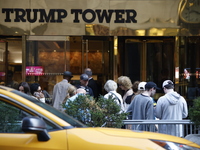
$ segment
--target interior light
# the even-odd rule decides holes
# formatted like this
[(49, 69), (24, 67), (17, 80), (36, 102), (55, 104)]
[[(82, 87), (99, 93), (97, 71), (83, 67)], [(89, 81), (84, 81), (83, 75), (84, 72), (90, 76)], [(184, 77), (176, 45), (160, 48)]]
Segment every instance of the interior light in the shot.
[(115, 56), (118, 55), (118, 39), (116, 35), (114, 38), (114, 54)]
[(179, 79), (179, 67), (176, 67), (175, 70), (175, 78), (178, 79)]
[(14, 63), (22, 63), (22, 60), (15, 60)]
[(52, 51), (55, 52), (56, 52), (56, 50)]

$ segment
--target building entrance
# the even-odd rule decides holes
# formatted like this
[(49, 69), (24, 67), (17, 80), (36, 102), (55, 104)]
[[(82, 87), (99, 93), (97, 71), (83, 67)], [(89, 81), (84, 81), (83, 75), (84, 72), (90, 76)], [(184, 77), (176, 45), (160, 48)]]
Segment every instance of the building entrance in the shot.
[[(174, 80), (174, 71), (175, 65), (174, 67), (175, 38), (173, 37), (119, 37), (119, 45), (123, 45), (120, 50), (122, 54), (120, 58), (121, 62), (121, 70), (123, 70), (123, 73), (131, 78), (132, 82), (139, 80), (140, 81), (152, 81), (156, 83), (160, 88), (162, 85), (163, 80), (168, 79)], [(157, 92), (161, 92), (163, 91), (159, 91)]]
[(93, 73), (93, 78), (98, 82), (99, 86), (100, 93), (103, 93), (102, 85), (106, 80), (107, 78), (111, 78), (112, 74), (112, 71), (108, 71), (112, 68), (112, 56), (111, 54), (113, 50), (112, 48), (113, 42), (112, 38), (108, 37), (98, 37), (76, 36), (28, 36), (26, 45), (26, 81), (30, 83), (35, 82), (39, 82), (44, 89), (51, 93), (52, 93), (53, 87), (56, 83), (62, 80), (62, 73), (66, 70), (71, 71), (74, 76), (71, 83), (75, 85), (75, 84), (79, 84), (80, 75), (84, 72), (84, 69), (88, 67), (92, 69)]
[(13, 83), (21, 82), (22, 78), (21, 76), (22, 66), (21, 68), (22, 60), (22, 40), (21, 36), (0, 36), (0, 85), (5, 85), (13, 88), (17, 88), (17, 84), (15, 84)]

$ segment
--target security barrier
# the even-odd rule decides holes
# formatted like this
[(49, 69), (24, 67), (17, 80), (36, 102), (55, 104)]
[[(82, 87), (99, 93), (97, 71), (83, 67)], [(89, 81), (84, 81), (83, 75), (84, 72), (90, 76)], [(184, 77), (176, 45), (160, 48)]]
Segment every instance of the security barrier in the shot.
[[(123, 120), (123, 122), (125, 126), (126, 129), (137, 130), (147, 131), (156, 132), (160, 132), (159, 130), (159, 126), (160, 128), (162, 124), (163, 125), (168, 129), (171, 130), (171, 128), (175, 128), (174, 129), (173, 135), (180, 137), (184, 137), (188, 135), (189, 134), (200, 134), (200, 128), (197, 127), (194, 123), (189, 120)], [(165, 132), (168, 133), (168, 131)]]

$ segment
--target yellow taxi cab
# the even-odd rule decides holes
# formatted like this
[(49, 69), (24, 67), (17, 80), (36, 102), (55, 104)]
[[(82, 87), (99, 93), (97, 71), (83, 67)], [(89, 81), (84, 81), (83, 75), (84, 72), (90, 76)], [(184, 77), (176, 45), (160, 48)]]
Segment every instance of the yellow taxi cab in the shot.
[(125, 129), (104, 128), (96, 127), (87, 127), (70, 116), (55, 109), (49, 105), (38, 101), (30, 96), (13, 89), (4, 86), (0, 86), (0, 150), (70, 150), (138, 150), (185, 150), (200, 149), (200, 146), (183, 138), (163, 134), (139, 131), (133, 131)]

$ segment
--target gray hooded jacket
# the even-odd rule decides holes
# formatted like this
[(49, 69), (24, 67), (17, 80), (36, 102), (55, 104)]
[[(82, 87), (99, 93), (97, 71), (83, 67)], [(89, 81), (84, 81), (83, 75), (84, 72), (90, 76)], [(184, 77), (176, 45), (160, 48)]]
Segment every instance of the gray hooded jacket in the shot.
[[(173, 91), (166, 94), (158, 99), (155, 111), (155, 115), (158, 119), (165, 120), (182, 120), (182, 118), (186, 118), (188, 114), (188, 109), (186, 101), (181, 95), (176, 92)], [(159, 132), (168, 134), (181, 136), (181, 127), (180, 125), (175, 127), (175, 125), (160, 125), (159, 128)]]

